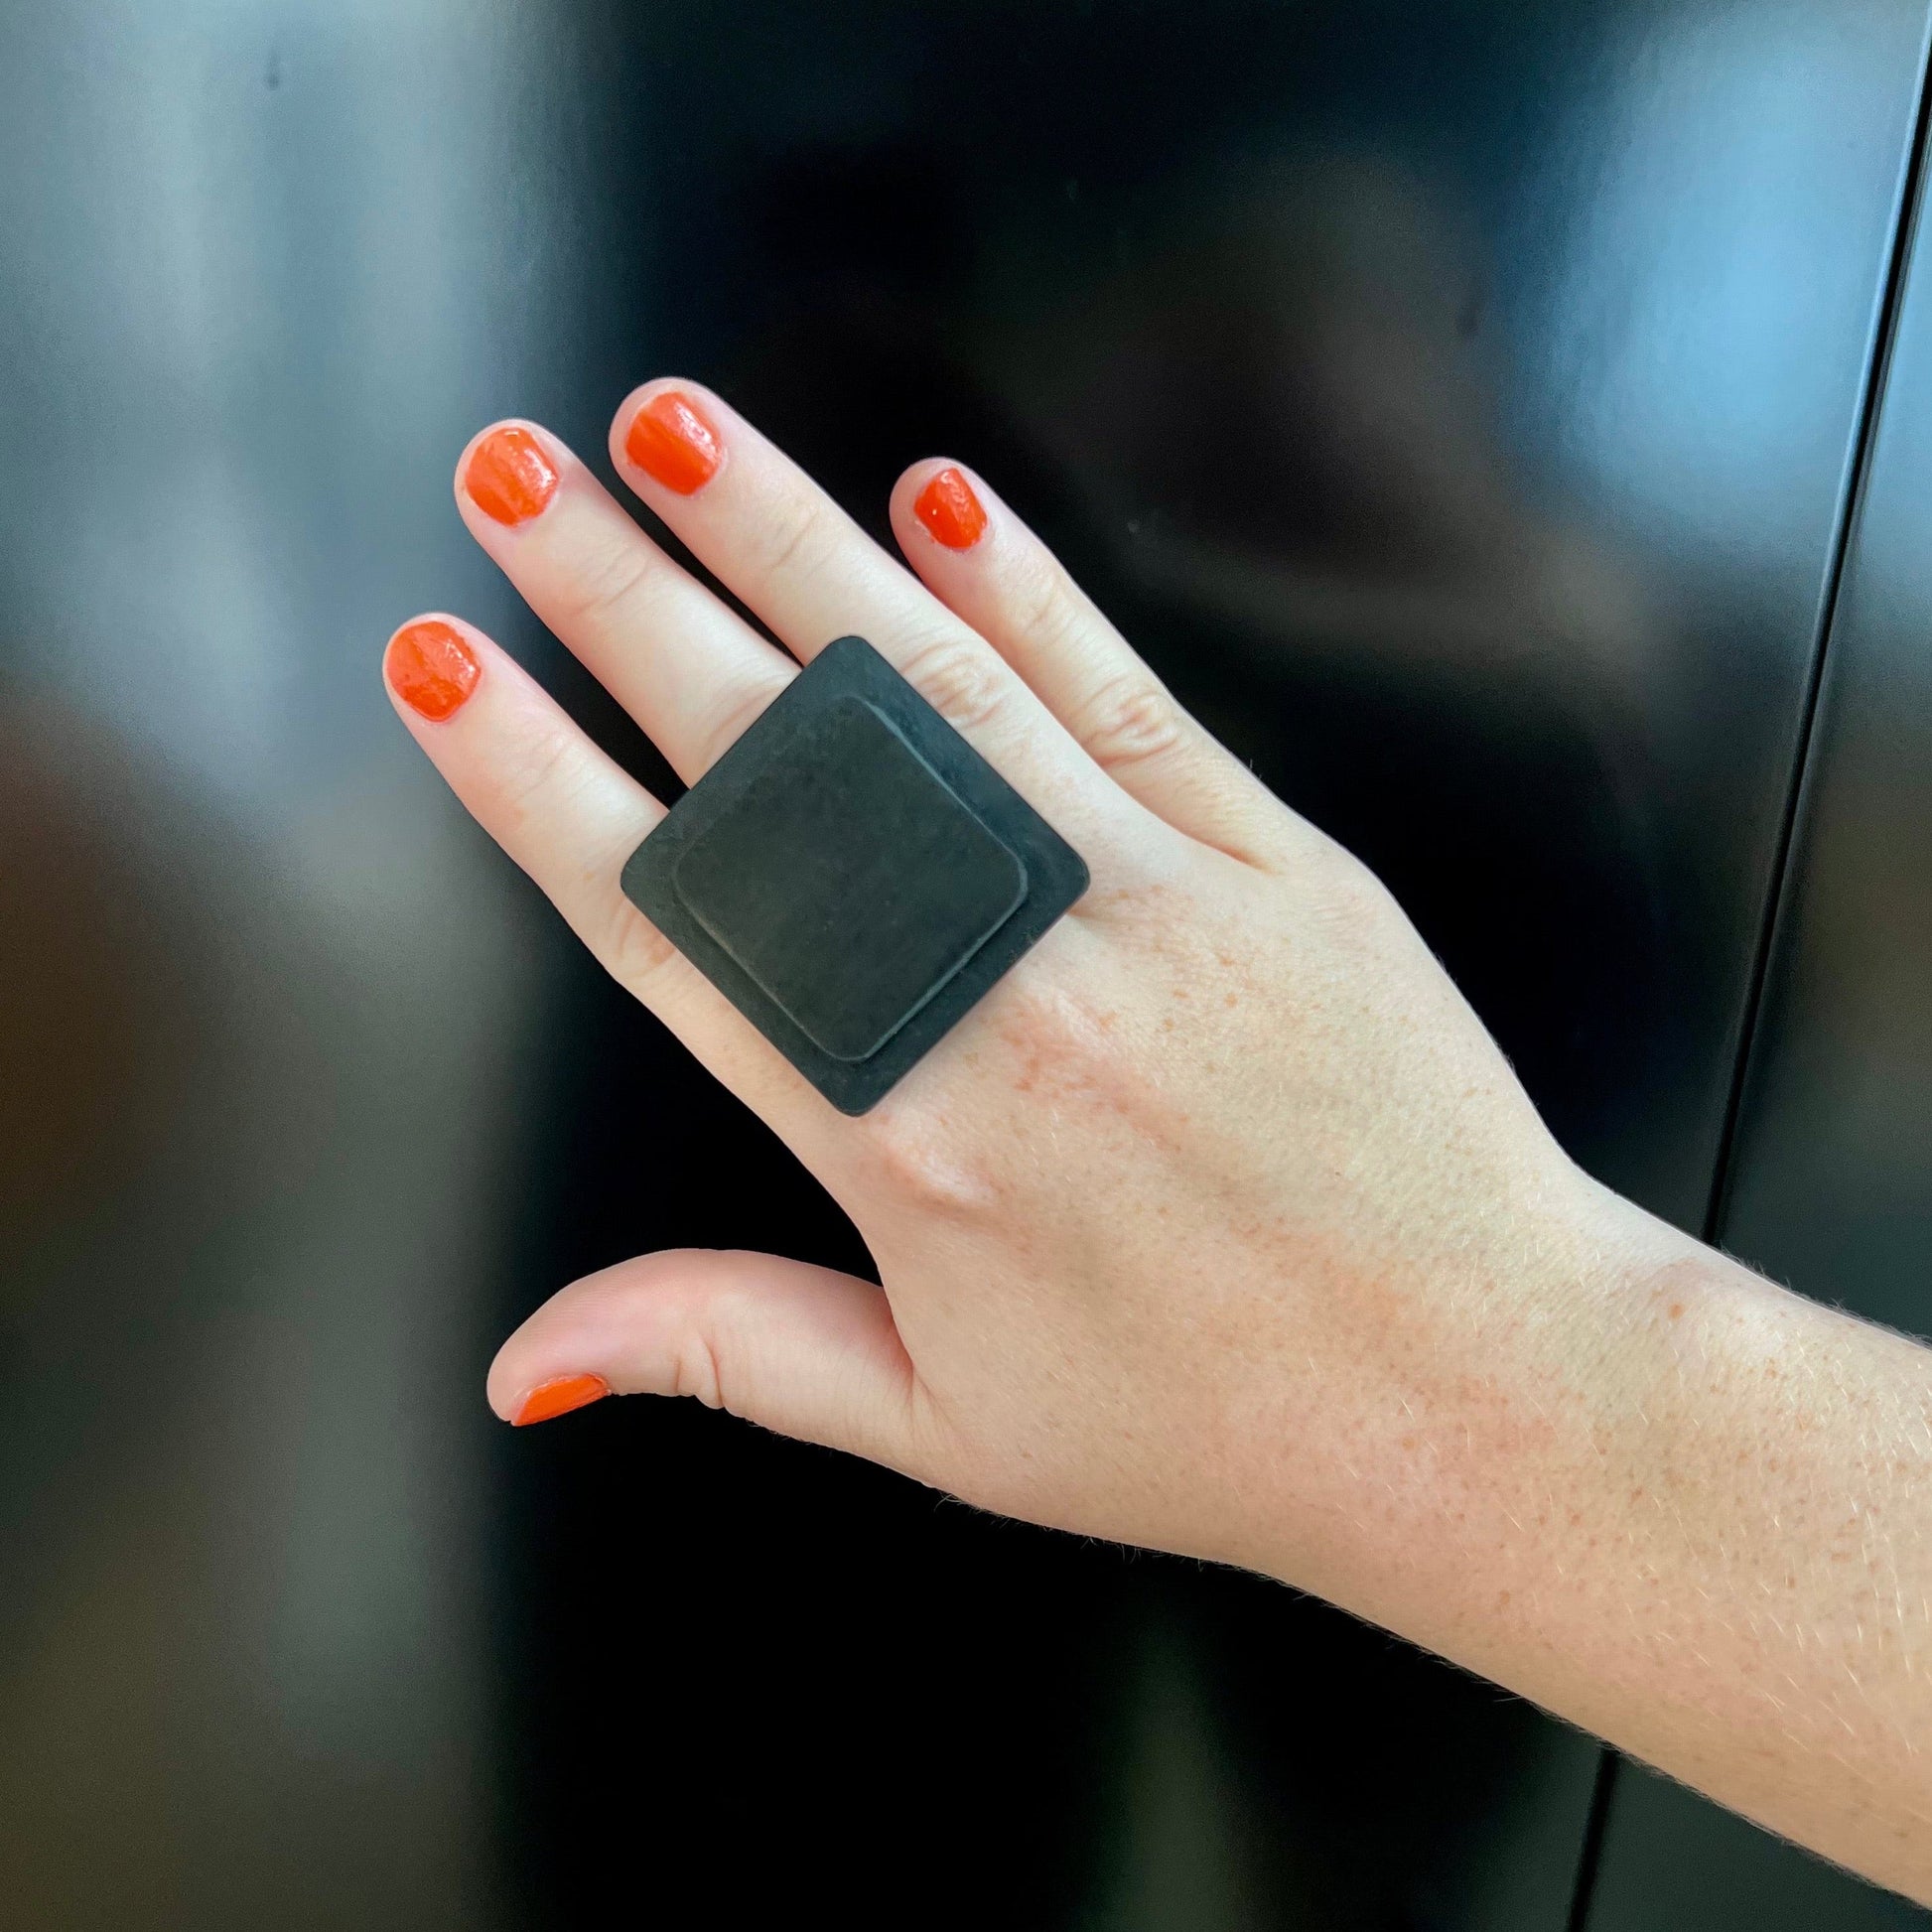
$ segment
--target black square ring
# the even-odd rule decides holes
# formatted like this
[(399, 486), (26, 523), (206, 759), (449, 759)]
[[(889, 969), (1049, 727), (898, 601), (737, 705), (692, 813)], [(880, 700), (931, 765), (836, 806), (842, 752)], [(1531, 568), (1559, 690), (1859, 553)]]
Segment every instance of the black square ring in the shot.
[(1079, 856), (865, 639), (847, 635), (820, 652), (639, 845), (621, 874), (624, 894), (838, 1109), (864, 1114), (941, 1038), (1088, 889), (1089, 872)]

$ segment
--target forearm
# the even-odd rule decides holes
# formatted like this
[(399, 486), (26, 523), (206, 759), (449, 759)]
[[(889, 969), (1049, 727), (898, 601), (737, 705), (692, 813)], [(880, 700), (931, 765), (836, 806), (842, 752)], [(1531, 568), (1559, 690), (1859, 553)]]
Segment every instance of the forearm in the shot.
[(1403, 1497), (1360, 1549), (1340, 1556), (1336, 1591), (1382, 1622), (1526, 1696), (1764, 1824), (1924, 1900), (1932, 1886), (1932, 1352), (1795, 1296), (1620, 1205), (1596, 1251), (1602, 1273), (1576, 1286), (1577, 1325), (1542, 1331), (1534, 1347), (1499, 1346), (1497, 1375), (1453, 1405), (1435, 1398), (1427, 1426), (1386, 1435), (1386, 1494)]

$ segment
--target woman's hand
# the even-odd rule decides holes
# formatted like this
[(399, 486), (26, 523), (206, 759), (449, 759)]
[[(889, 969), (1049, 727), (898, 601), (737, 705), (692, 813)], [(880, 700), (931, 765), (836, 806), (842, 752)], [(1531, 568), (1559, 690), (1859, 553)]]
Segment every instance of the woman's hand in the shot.
[[(762, 1255), (671, 1252), (616, 1267), (559, 1294), (503, 1346), (488, 1380), (498, 1414), (533, 1421), (603, 1392), (693, 1394), (785, 1432), (864, 1454), (988, 1508), (1068, 1529), (1255, 1567), (1324, 1594), (1522, 1690), (1895, 1883), (1932, 1883), (1932, 1860), (1795, 1801), (1814, 1730), (1844, 1757), (1845, 1686), (1820, 1678), (1769, 1770), (1734, 1740), (1765, 1721), (1758, 1654), (1707, 1671), (1740, 1621), (1709, 1600), (1712, 1579), (1785, 1562), (1750, 1463), (1764, 1433), (1765, 1363), (1876, 1347), (1904, 1383), (1898, 1454), (1926, 1456), (1908, 1422), (1926, 1384), (1919, 1352), (1784, 1297), (1596, 1187), (1555, 1146), (1494, 1045), (1376, 880), (1208, 739), (988, 486), (952, 466), (915, 465), (895, 489), (892, 518), (911, 576), (721, 399), (690, 383), (652, 383), (619, 410), (611, 450), (621, 477), (793, 655), (774, 648), (657, 548), (565, 448), (530, 425), (498, 425), (465, 452), (457, 493), (467, 524), (541, 616), (693, 781), (823, 644), (864, 634), (1085, 857), (1091, 892), (869, 1116), (838, 1115), (627, 902), (618, 877), (663, 808), (593, 746), (499, 648), (455, 619), (419, 619), (390, 641), (387, 675), (402, 717), (470, 809), (534, 878), (605, 965), (779, 1133), (853, 1217), (885, 1286)], [(1864, 1807), (1911, 1753), (1891, 1727), (1858, 1768)], [(1847, 1478), (1827, 1457), (1806, 1493)]]
[[(1375, 881), (1208, 740), (983, 483), (925, 464), (895, 492), (894, 523), (923, 587), (876, 547), (807, 478), (713, 395), (686, 384), (645, 389), (620, 411), (612, 449), (625, 481), (801, 660), (842, 632), (863, 633), (1080, 850), (1094, 875), (1089, 895), (871, 1115), (851, 1121), (829, 1107), (622, 897), (618, 873), (662, 809), (595, 750), (502, 654), (464, 629), (482, 675), (447, 719), (403, 714), (467, 804), (549, 894), (599, 958), (783, 1136), (850, 1213), (879, 1263), (884, 1289), (750, 1255), (663, 1254), (584, 1282), (549, 1305), (506, 1346), (489, 1379), (492, 1402), (509, 1417), (545, 1382), (595, 1374), (619, 1392), (694, 1393), (782, 1430), (866, 1454), (991, 1508), (1081, 1531), (1252, 1564), (1273, 1561), (1285, 1532), (1321, 1548), (1388, 1483), (1451, 1381), (1458, 1427), (1511, 1351), (1528, 1351), (1540, 1382), (1590, 1320), (1575, 1307), (1599, 1214), (1485, 1035)], [(694, 781), (797, 669), (664, 555), (547, 433), (517, 425), (484, 434), (458, 473), (465, 519), (534, 607)], [(413, 625), (391, 650), (391, 685), (408, 698)], [(534, 484), (511, 506), (497, 478), (503, 470)]]

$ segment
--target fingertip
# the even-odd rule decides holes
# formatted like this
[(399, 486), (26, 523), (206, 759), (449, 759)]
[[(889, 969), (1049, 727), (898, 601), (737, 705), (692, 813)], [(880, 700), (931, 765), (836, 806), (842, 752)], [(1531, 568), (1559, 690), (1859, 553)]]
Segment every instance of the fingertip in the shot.
[(431, 612), (411, 619), (392, 632), (383, 650), (382, 669), (385, 686), (394, 701), (431, 723), (444, 724), (466, 705), (482, 681), (484, 666), (480, 633), (447, 613)]
[(948, 459), (926, 459), (908, 468), (895, 487), (891, 503), (892, 519), (903, 547), (935, 545), (954, 555), (982, 548), (991, 526), (990, 491), (966, 467)]
[(726, 465), (730, 447), (718, 398), (702, 385), (677, 376), (660, 376), (638, 386), (621, 403), (611, 425), (610, 445), (613, 464), (626, 479), (639, 475), (681, 496), (692, 496), (712, 481)]
[(474, 509), (495, 524), (509, 529), (533, 521), (552, 503), (561, 483), (568, 452), (550, 433), (528, 420), (512, 418), (492, 423), (477, 433), (461, 453), (452, 483), (460, 510)]
[(612, 419), (611, 432), (614, 454), (621, 454), (624, 432), (636, 413), (657, 397), (670, 392), (680, 392), (705, 404), (714, 404), (717, 398), (702, 384), (673, 372), (651, 377), (634, 386), (619, 404)]
[(920, 491), (934, 475), (949, 467), (959, 467), (945, 457), (925, 457), (910, 463), (900, 474), (890, 492), (889, 507), (895, 522), (912, 520), (912, 506)]
[(609, 1384), (602, 1376), (590, 1373), (575, 1373), (551, 1377), (526, 1390), (503, 1417), (512, 1427), (521, 1428), (551, 1420), (601, 1400), (613, 1393)]
[(485, 1390), (489, 1406), (500, 1419), (520, 1425), (533, 1392), (574, 1380), (599, 1383), (603, 1393), (611, 1393), (621, 1379), (617, 1364), (626, 1336), (624, 1288), (650, 1265), (633, 1261), (585, 1277), (556, 1292), (529, 1314), (501, 1344), (487, 1372)]

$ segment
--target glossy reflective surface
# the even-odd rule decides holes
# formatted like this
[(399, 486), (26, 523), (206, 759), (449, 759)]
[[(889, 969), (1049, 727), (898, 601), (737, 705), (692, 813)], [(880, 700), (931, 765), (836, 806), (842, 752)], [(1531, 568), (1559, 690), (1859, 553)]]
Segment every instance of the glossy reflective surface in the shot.
[[(601, 462), (610, 413), (634, 381), (673, 368), (716, 382), (883, 531), (887, 485), (914, 456), (955, 453), (1029, 513), (1208, 722), (1398, 888), (1575, 1149), (1608, 1179), (1694, 1226), (1705, 1213), (1917, 99), (1921, 0), (1110, 5), (467, 5), (448, 0), (45, 0), (0, 11), (0, 421), (17, 468), (5, 493), (0, 883), (9, 941), (0, 1435), (0, 1868), (25, 1926), (436, 1927), (836, 1911), (857, 1925), (1560, 1928), (1568, 1915), (1596, 1753), (1541, 1717), (1284, 1590), (982, 1522), (885, 1476), (686, 1409), (611, 1403), (523, 1436), (490, 1422), (480, 1377), (502, 1327), (571, 1274), (661, 1243), (756, 1244), (850, 1263), (854, 1237), (780, 1152), (588, 966), (407, 745), (375, 678), (381, 638), (413, 610), (456, 609), (518, 647), (625, 757), (652, 756), (533, 627), (460, 530), (448, 489), (465, 439), (496, 415), (534, 417)], [(1747, 1137), (1736, 1212), (1787, 1187), (1768, 1124)]]
[[(1741, 1115), (1722, 1231), (1725, 1245), (1800, 1291), (1924, 1338), (1932, 1332), (1932, 241), (1921, 226), (1914, 247), (1839, 608), (1830, 635), (1797, 831)], [(1928, 1926), (1932, 1916), (1833, 1871), (1666, 1783), (1645, 1776), (1622, 1780), (1610, 1815), (1591, 1932), (1694, 1926), (1703, 1931)]]

